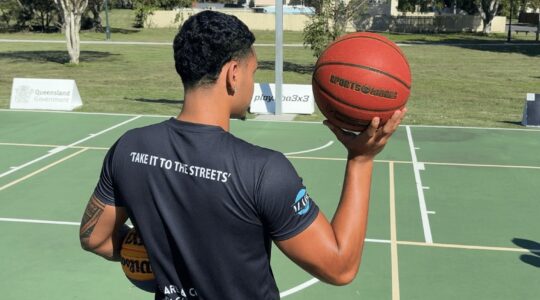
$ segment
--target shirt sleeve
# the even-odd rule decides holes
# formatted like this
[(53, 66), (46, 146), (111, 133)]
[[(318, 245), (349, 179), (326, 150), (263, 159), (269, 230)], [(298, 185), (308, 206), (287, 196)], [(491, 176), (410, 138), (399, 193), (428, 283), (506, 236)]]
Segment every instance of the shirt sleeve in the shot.
[(114, 182), (113, 175), (113, 165), (114, 155), (118, 141), (109, 149), (104, 159), (101, 171), (99, 180), (95, 188), (94, 192), (94, 196), (101, 200), (105, 204), (116, 206), (124, 206), (115, 196)]
[(257, 207), (264, 226), (274, 240), (286, 240), (300, 233), (310, 225), (314, 221), (318, 214), (319, 208), (310, 197), (301, 179), (292, 165), (286, 157), (280, 153), (274, 153), (263, 168), (258, 184), (257, 195)]

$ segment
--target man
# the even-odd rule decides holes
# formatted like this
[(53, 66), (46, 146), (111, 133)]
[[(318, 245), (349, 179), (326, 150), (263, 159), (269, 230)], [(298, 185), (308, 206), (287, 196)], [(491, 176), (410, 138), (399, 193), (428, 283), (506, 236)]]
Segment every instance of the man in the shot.
[(308, 195), (300, 177), (283, 154), (247, 143), (228, 133), (230, 117), (244, 118), (253, 93), (257, 59), (253, 48), (254, 36), (245, 25), (235, 17), (211, 11), (205, 11), (193, 16), (186, 21), (174, 41), (175, 65), (185, 88), (185, 101), (182, 111), (177, 117), (158, 124), (128, 131), (111, 148), (105, 158), (100, 179), (86, 209), (81, 226), (80, 237), (83, 248), (111, 260), (119, 260), (119, 246), (127, 228), (124, 224), (129, 216), (145, 243), (157, 282), (156, 299), (279, 299), (279, 294), (270, 265), (270, 252), (272, 240), (289, 258), (322, 281), (337, 285), (347, 284), (353, 280), (359, 267), (366, 228), (373, 159), (382, 149), (403, 118), (405, 111), (399, 111), (381, 128), (377, 117), (362, 134), (352, 135), (326, 123), (349, 151), (342, 195), (331, 224)]

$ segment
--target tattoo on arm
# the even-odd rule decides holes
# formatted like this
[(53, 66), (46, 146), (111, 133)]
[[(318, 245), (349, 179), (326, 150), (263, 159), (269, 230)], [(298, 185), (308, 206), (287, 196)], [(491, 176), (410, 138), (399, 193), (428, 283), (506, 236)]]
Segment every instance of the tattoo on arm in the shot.
[(106, 205), (104, 204), (93, 196), (92, 196), (91, 200), (88, 204), (84, 213), (80, 229), (80, 239), (88, 239), (91, 235)]

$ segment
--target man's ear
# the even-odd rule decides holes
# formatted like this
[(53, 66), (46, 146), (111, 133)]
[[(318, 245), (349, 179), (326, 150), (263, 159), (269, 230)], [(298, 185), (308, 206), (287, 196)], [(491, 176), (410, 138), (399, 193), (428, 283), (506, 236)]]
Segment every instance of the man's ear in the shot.
[(235, 93), (239, 78), (238, 79), (239, 73), (239, 65), (237, 61), (233, 60), (232, 60), (225, 65), (226, 78), (226, 82), (227, 92), (232, 97)]

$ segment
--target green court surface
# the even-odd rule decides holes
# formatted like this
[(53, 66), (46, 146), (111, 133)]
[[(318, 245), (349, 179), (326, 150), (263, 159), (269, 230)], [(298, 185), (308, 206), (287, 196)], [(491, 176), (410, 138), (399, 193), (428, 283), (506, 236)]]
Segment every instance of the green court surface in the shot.
[[(540, 294), (540, 227), (538, 222), (540, 169), (540, 130), (410, 126), (402, 125), (376, 161), (368, 230), (362, 264), (357, 278), (347, 286), (337, 287), (321, 283), (288, 260), (276, 247), (273, 251), (272, 264), (282, 298), (300, 300), (339, 299), (537, 299)], [(153, 299), (152, 295), (136, 289), (124, 277), (119, 263), (113, 263), (81, 250), (78, 238), (78, 225), (87, 201), (95, 186), (106, 150), (126, 130), (162, 121), (169, 117), (155, 116), (19, 111), (0, 110), (0, 293), (0, 299)], [(329, 219), (333, 214), (340, 194), (345, 164), (345, 151), (326, 127), (319, 123), (288, 122), (232, 121), (231, 132), (247, 141), (284, 152), (302, 176), (310, 194)]]

